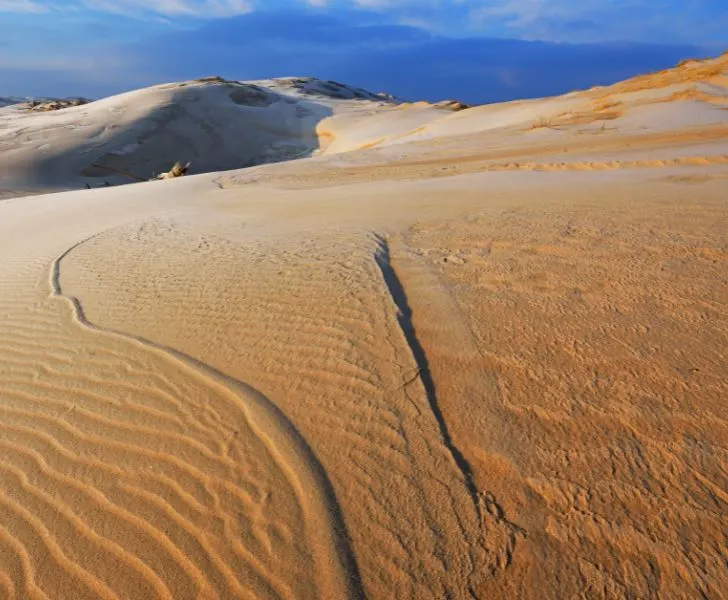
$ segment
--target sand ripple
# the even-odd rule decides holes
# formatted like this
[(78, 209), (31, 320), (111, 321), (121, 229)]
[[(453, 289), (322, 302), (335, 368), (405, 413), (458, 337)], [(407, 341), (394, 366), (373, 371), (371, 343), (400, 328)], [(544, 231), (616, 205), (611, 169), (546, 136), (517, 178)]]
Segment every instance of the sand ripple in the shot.
[[(239, 235), (243, 228), (230, 218), (227, 230), (218, 224), (212, 228), (180, 218), (151, 220), (103, 235), (71, 254), (63, 284), (81, 297), (91, 321), (145, 336), (211, 362), (215, 367), (260, 389), (285, 412), (306, 438), (329, 475), (342, 510), (368, 597), (426, 598), (465, 597), (470, 586), (506, 563), (514, 541), (509, 530), (493, 519), (447, 433), (423, 353), (411, 325), (406, 298), (384, 239), (364, 231), (319, 233), (257, 239)], [(175, 326), (184, 318), (185, 329)]]
[(265, 398), (180, 355), (125, 335), (98, 329), (86, 323), (79, 301), (65, 296), (59, 282), (64, 254), (51, 261), (10, 251), (3, 259), (0, 281), (0, 478), (0, 595), (4, 598), (160, 598), (175, 599), (343, 597), (356, 593), (356, 582), (337, 524), (337, 512), (322, 472), (300, 436)]

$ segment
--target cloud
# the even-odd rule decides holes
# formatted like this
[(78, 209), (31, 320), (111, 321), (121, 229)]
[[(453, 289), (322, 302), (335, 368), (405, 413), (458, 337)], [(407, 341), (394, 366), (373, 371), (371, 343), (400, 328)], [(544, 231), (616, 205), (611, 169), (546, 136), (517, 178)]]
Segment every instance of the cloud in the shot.
[(30, 0), (0, 0), (0, 12), (17, 13), (39, 13), (44, 12), (49, 9), (47, 6)]
[(478, 28), (498, 27), (507, 35), (524, 39), (536, 39), (556, 41), (598, 41), (637, 40), (659, 42), (666, 40), (681, 42), (695, 42), (708, 40), (728, 42), (728, 4), (723, 0), (482, 0), (471, 0), (467, 3), (470, 17)]
[(203, 21), (260, 11), (282, 10), (297, 14), (302, 6), (331, 15), (345, 15), (360, 10), (379, 13), (393, 24), (415, 24), (429, 32), (450, 37), (481, 36), (504, 37), (533, 40), (584, 42), (631, 40), (658, 42), (666, 40), (683, 43), (728, 43), (728, 3), (724, 0), (63, 0), (0, 0), (0, 11), (30, 14), (46, 12), (87, 14), (91, 12), (121, 15), (137, 20), (170, 19), (167, 24), (193, 26)]
[(635, 40), (659, 43), (667, 40), (683, 43), (711, 42), (728, 44), (728, 2), (724, 0), (345, 0), (330, 0), (324, 4), (332, 11), (356, 7), (377, 11), (400, 23), (419, 23), (430, 31), (453, 37), (483, 35), (534, 40), (584, 42)]
[[(37, 40), (29, 53), (22, 37), (29, 21), (39, 18), (29, 14), (18, 16), (26, 25), (17, 28), (10, 19), (0, 19), (0, 38), (12, 45), (3, 49), (4, 65), (0, 63), (0, 95), (83, 95), (96, 97), (166, 81), (176, 81), (216, 74), (232, 79), (260, 79), (281, 76), (311, 75), (340, 81), (414, 100), (454, 98), (467, 102), (480, 103), (557, 94), (575, 89), (611, 83), (639, 73), (671, 66), (683, 58), (709, 55), (715, 49), (686, 43), (600, 42), (605, 25), (592, 10), (597, 0), (581, 0), (588, 9), (578, 14), (566, 13), (566, 0), (549, 0), (556, 9), (550, 31), (561, 31), (565, 39), (588, 40), (575, 43), (510, 38), (470, 30), (470, 37), (456, 37), (419, 22), (429, 23), (436, 11), (458, 3), (454, 1), (421, 0), (416, 17), (404, 17), (409, 2), (391, 2), (388, 10), (380, 0), (376, 9), (361, 9), (341, 0), (323, 8), (308, 6), (306, 0), (298, 0), (297, 9), (284, 0), (267, 0), (274, 6), (287, 6), (286, 10), (249, 10), (248, 2), (193, 2), (189, 0), (113, 0), (115, 9), (140, 14), (142, 3), (159, 16), (165, 11), (183, 19), (183, 26), (160, 25), (152, 19), (126, 20), (104, 12), (94, 12), (94, 21), (74, 13), (53, 13), (54, 29), (33, 28)], [(538, 26), (537, 22), (522, 18), (526, 1), (538, 12), (541, 0), (480, 1), (462, 0), (463, 7), (510, 7), (501, 17), (526, 28)], [(225, 18), (198, 20), (185, 11), (199, 11), (203, 5), (218, 11), (243, 11)], [(26, 66), (26, 72), (11, 68), (15, 57)], [(84, 0), (102, 8), (106, 0)], [(48, 63), (46, 56), (62, 62)], [(636, 3), (640, 0), (613, 0)]]
[[(663, 45), (639, 43), (587, 43), (573, 44), (483, 37), (455, 38), (433, 34), (416, 26), (392, 24), (385, 15), (352, 9), (340, 10), (336, 13), (303, 10), (262, 11), (209, 23), (194, 31), (172, 32), (130, 48), (125, 54), (136, 57), (157, 79), (179, 80), (214, 74), (234, 79), (254, 79), (281, 76), (309, 75), (338, 80), (376, 91), (386, 91), (405, 98), (437, 100), (454, 97), (464, 101), (477, 103), (556, 94), (600, 84), (606, 84), (646, 71), (670, 66), (686, 56), (704, 54), (705, 50), (692, 45)], [(574, 21), (570, 26), (581, 31), (593, 29), (593, 23)]]
[(172, 17), (201, 17), (207, 19), (218, 18), (247, 13), (253, 9), (252, 0), (83, 0), (69, 1), (62, 4), (49, 0), (0, 0), (0, 12), (15, 13), (42, 13), (51, 11), (60, 12), (80, 12), (85, 9), (123, 15), (132, 17), (152, 13)]
[(152, 12), (171, 17), (178, 17), (191, 16), (208, 18), (217, 18), (247, 13), (254, 8), (249, 0), (84, 0), (82, 4), (91, 9), (133, 16), (135, 11)]

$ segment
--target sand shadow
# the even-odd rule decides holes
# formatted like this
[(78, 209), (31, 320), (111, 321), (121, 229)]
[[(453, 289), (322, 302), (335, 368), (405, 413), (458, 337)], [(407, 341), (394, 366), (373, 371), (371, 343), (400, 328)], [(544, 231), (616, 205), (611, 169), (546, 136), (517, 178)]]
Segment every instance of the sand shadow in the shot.
[[(89, 131), (88, 135), (74, 144), (43, 153), (24, 164), (18, 184), (34, 188), (78, 189), (147, 181), (157, 174), (168, 171), (176, 161), (191, 163), (190, 174), (224, 171), (308, 157), (321, 147), (316, 129), (319, 122), (332, 114), (331, 108), (312, 99), (287, 96), (257, 85), (215, 80), (172, 84), (142, 91), (143, 96), (130, 95), (103, 100), (86, 105), (77, 120), (70, 120), (67, 129)], [(140, 111), (140, 117), (131, 121), (123, 115), (127, 111)], [(138, 104), (150, 103), (151, 109), (145, 112)]]

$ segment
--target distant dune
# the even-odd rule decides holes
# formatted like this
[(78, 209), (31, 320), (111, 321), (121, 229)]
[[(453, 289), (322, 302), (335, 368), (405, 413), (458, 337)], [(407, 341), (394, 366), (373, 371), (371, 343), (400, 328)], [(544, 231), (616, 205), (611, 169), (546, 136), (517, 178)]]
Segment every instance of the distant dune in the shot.
[(506, 136), (510, 145), (514, 134), (526, 130), (539, 134), (539, 142), (555, 132), (577, 127), (582, 133), (657, 132), (689, 126), (726, 124), (728, 88), (723, 74), (726, 56), (710, 61), (686, 61), (675, 69), (636, 78), (615, 85), (543, 100), (520, 101), (469, 108), (454, 101), (432, 105), (425, 102), (409, 103), (338, 83), (307, 78), (292, 78), (251, 82), (231, 82), (215, 77), (188, 82), (161, 85), (101, 100), (87, 105), (38, 114), (18, 105), (0, 111), (0, 186), (25, 193), (120, 184), (147, 180), (171, 167), (175, 161), (191, 162), (191, 173), (216, 172), (305, 157), (488, 131), (494, 139)]
[(161, 85), (61, 110), (42, 112), (20, 104), (0, 111), (0, 150), (4, 158), (0, 166), (0, 184), (18, 189), (43, 191), (125, 183), (149, 179), (155, 174), (168, 170), (175, 161), (192, 162), (191, 173), (200, 173), (238, 168), (308, 156), (319, 148), (320, 141), (315, 128), (321, 120), (338, 111), (360, 113), (396, 103), (395, 99), (336, 83), (308, 78), (297, 78), (241, 83), (210, 77), (198, 81)]
[[(0, 110), (0, 600), (226, 600), (230, 599), (723, 598), (728, 587), (728, 366), (728, 54), (604, 87), (558, 97), (474, 107), (410, 103), (331, 82), (299, 78), (239, 83), (216, 78), (162, 85), (62, 110), (32, 113), (13, 105)], [(192, 162), (192, 177), (141, 183), (178, 160)]]

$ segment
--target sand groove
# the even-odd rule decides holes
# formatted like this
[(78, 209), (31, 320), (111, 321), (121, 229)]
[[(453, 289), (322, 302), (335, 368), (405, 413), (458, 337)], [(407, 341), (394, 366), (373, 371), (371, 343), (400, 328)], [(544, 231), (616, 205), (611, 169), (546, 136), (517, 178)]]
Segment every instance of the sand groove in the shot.
[[(418, 338), (412, 320), (412, 310), (408, 302), (407, 294), (391, 260), (389, 243), (382, 237), (376, 258), (384, 281), (398, 312), (397, 318), (414, 360), (417, 366), (416, 376), (420, 379), (427, 395), (429, 407), (439, 426), (440, 434), (454, 461), (458, 466), (472, 499), (474, 506), (480, 517), (480, 504), (478, 492), (473, 481), (470, 465), (453, 442), (439, 407), (433, 379), (426, 354)], [(409, 380), (403, 384), (404, 388), (415, 381), (415, 375)]]
[(3, 262), (0, 275), (0, 458), (0, 508), (2, 527), (0, 531), (0, 591), (10, 598), (106, 598), (269, 598), (339, 597), (358, 596), (356, 578), (337, 524), (338, 513), (322, 472), (296, 431), (259, 394), (179, 355), (118, 333), (101, 330), (87, 322), (78, 299), (65, 296), (60, 284), (61, 264), (78, 243), (52, 260), (46, 286), (34, 284), (49, 263), (21, 253)]

